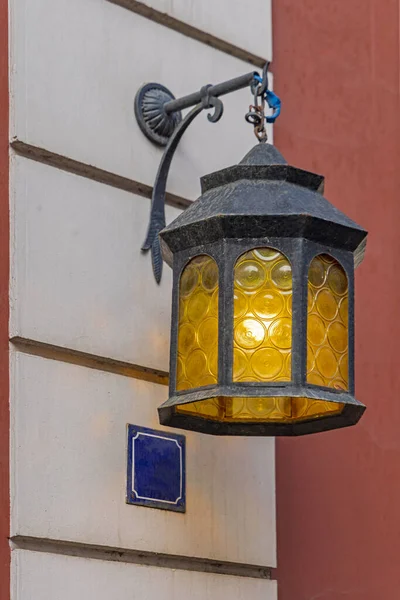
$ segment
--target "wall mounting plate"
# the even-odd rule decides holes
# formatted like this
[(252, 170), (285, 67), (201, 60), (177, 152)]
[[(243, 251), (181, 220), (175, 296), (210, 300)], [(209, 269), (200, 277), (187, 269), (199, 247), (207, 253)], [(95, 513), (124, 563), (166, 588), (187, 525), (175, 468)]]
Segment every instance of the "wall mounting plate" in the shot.
[(174, 95), (163, 85), (156, 83), (146, 83), (140, 87), (135, 97), (134, 106), (136, 119), (141, 130), (148, 139), (159, 146), (166, 146), (175, 129), (182, 119), (182, 115), (180, 111), (167, 114), (164, 109), (164, 105), (168, 102), (175, 99)]

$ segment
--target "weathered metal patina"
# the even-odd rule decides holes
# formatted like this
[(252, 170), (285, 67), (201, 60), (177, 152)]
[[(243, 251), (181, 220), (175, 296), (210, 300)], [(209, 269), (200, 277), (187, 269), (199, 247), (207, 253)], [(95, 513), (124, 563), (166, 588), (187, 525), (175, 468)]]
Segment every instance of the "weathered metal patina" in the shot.
[(160, 232), (163, 257), (173, 270), (173, 290), (170, 371), (170, 399), (159, 408), (160, 421), (163, 425), (218, 435), (275, 436), (308, 434), (353, 425), (359, 420), (366, 407), (354, 398), (354, 270), (363, 258), (367, 232), (322, 197), (324, 177), (289, 166), (275, 147), (264, 142), (253, 148), (240, 163), (202, 178), (202, 196)]

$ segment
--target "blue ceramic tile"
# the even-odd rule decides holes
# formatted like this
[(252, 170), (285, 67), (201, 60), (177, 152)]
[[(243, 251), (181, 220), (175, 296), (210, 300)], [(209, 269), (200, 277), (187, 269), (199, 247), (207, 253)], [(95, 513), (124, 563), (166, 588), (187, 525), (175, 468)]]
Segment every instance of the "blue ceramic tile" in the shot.
[(185, 436), (173, 434), (133, 425), (128, 425), (127, 496), (127, 503), (181, 512), (185, 512), (186, 506), (185, 473)]

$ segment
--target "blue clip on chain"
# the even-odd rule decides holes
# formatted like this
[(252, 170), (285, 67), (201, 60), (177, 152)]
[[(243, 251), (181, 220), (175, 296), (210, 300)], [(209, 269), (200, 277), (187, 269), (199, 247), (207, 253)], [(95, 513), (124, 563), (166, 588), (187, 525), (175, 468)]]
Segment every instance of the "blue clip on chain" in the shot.
[[(273, 124), (279, 116), (281, 112), (281, 99), (273, 92), (267, 89), (265, 93), (265, 99), (269, 107), (273, 110), (273, 114), (269, 116), (266, 116), (266, 123)], [(261, 83), (262, 79), (260, 75), (256, 74), (254, 76), (257, 81)]]

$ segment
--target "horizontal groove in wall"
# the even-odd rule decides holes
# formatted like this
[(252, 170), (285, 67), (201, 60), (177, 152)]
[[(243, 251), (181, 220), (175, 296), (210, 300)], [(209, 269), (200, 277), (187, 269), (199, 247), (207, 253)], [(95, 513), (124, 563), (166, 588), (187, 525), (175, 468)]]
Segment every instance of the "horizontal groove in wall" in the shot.
[(77, 542), (63, 541), (25, 536), (15, 536), (9, 539), (13, 549), (17, 549), (40, 552), (95, 559), (174, 569), (238, 576), (262, 579), (271, 579), (271, 567), (221, 561), (194, 557), (164, 554), (138, 550), (124, 549), (88, 544)]
[(164, 385), (168, 385), (169, 376), (168, 372), (100, 356), (95, 355), (72, 349), (58, 346), (17, 336), (10, 339), (10, 341), (18, 351), (31, 355), (85, 367), (154, 383)]
[(169, 28), (195, 40), (210, 46), (218, 50), (242, 60), (261, 68), (265, 65), (266, 59), (250, 52), (213, 35), (205, 32), (167, 14), (150, 7), (144, 3), (136, 0), (108, 0), (112, 3), (118, 5), (144, 17)]
[[(24, 157), (59, 169), (80, 176), (150, 199), (151, 199), (153, 188), (148, 185), (110, 172), (76, 160), (24, 142), (20, 140), (12, 140), (11, 145), (12, 149), (18, 154)], [(166, 203), (180, 209), (186, 209), (192, 202), (185, 198), (167, 192), (166, 197)]]

